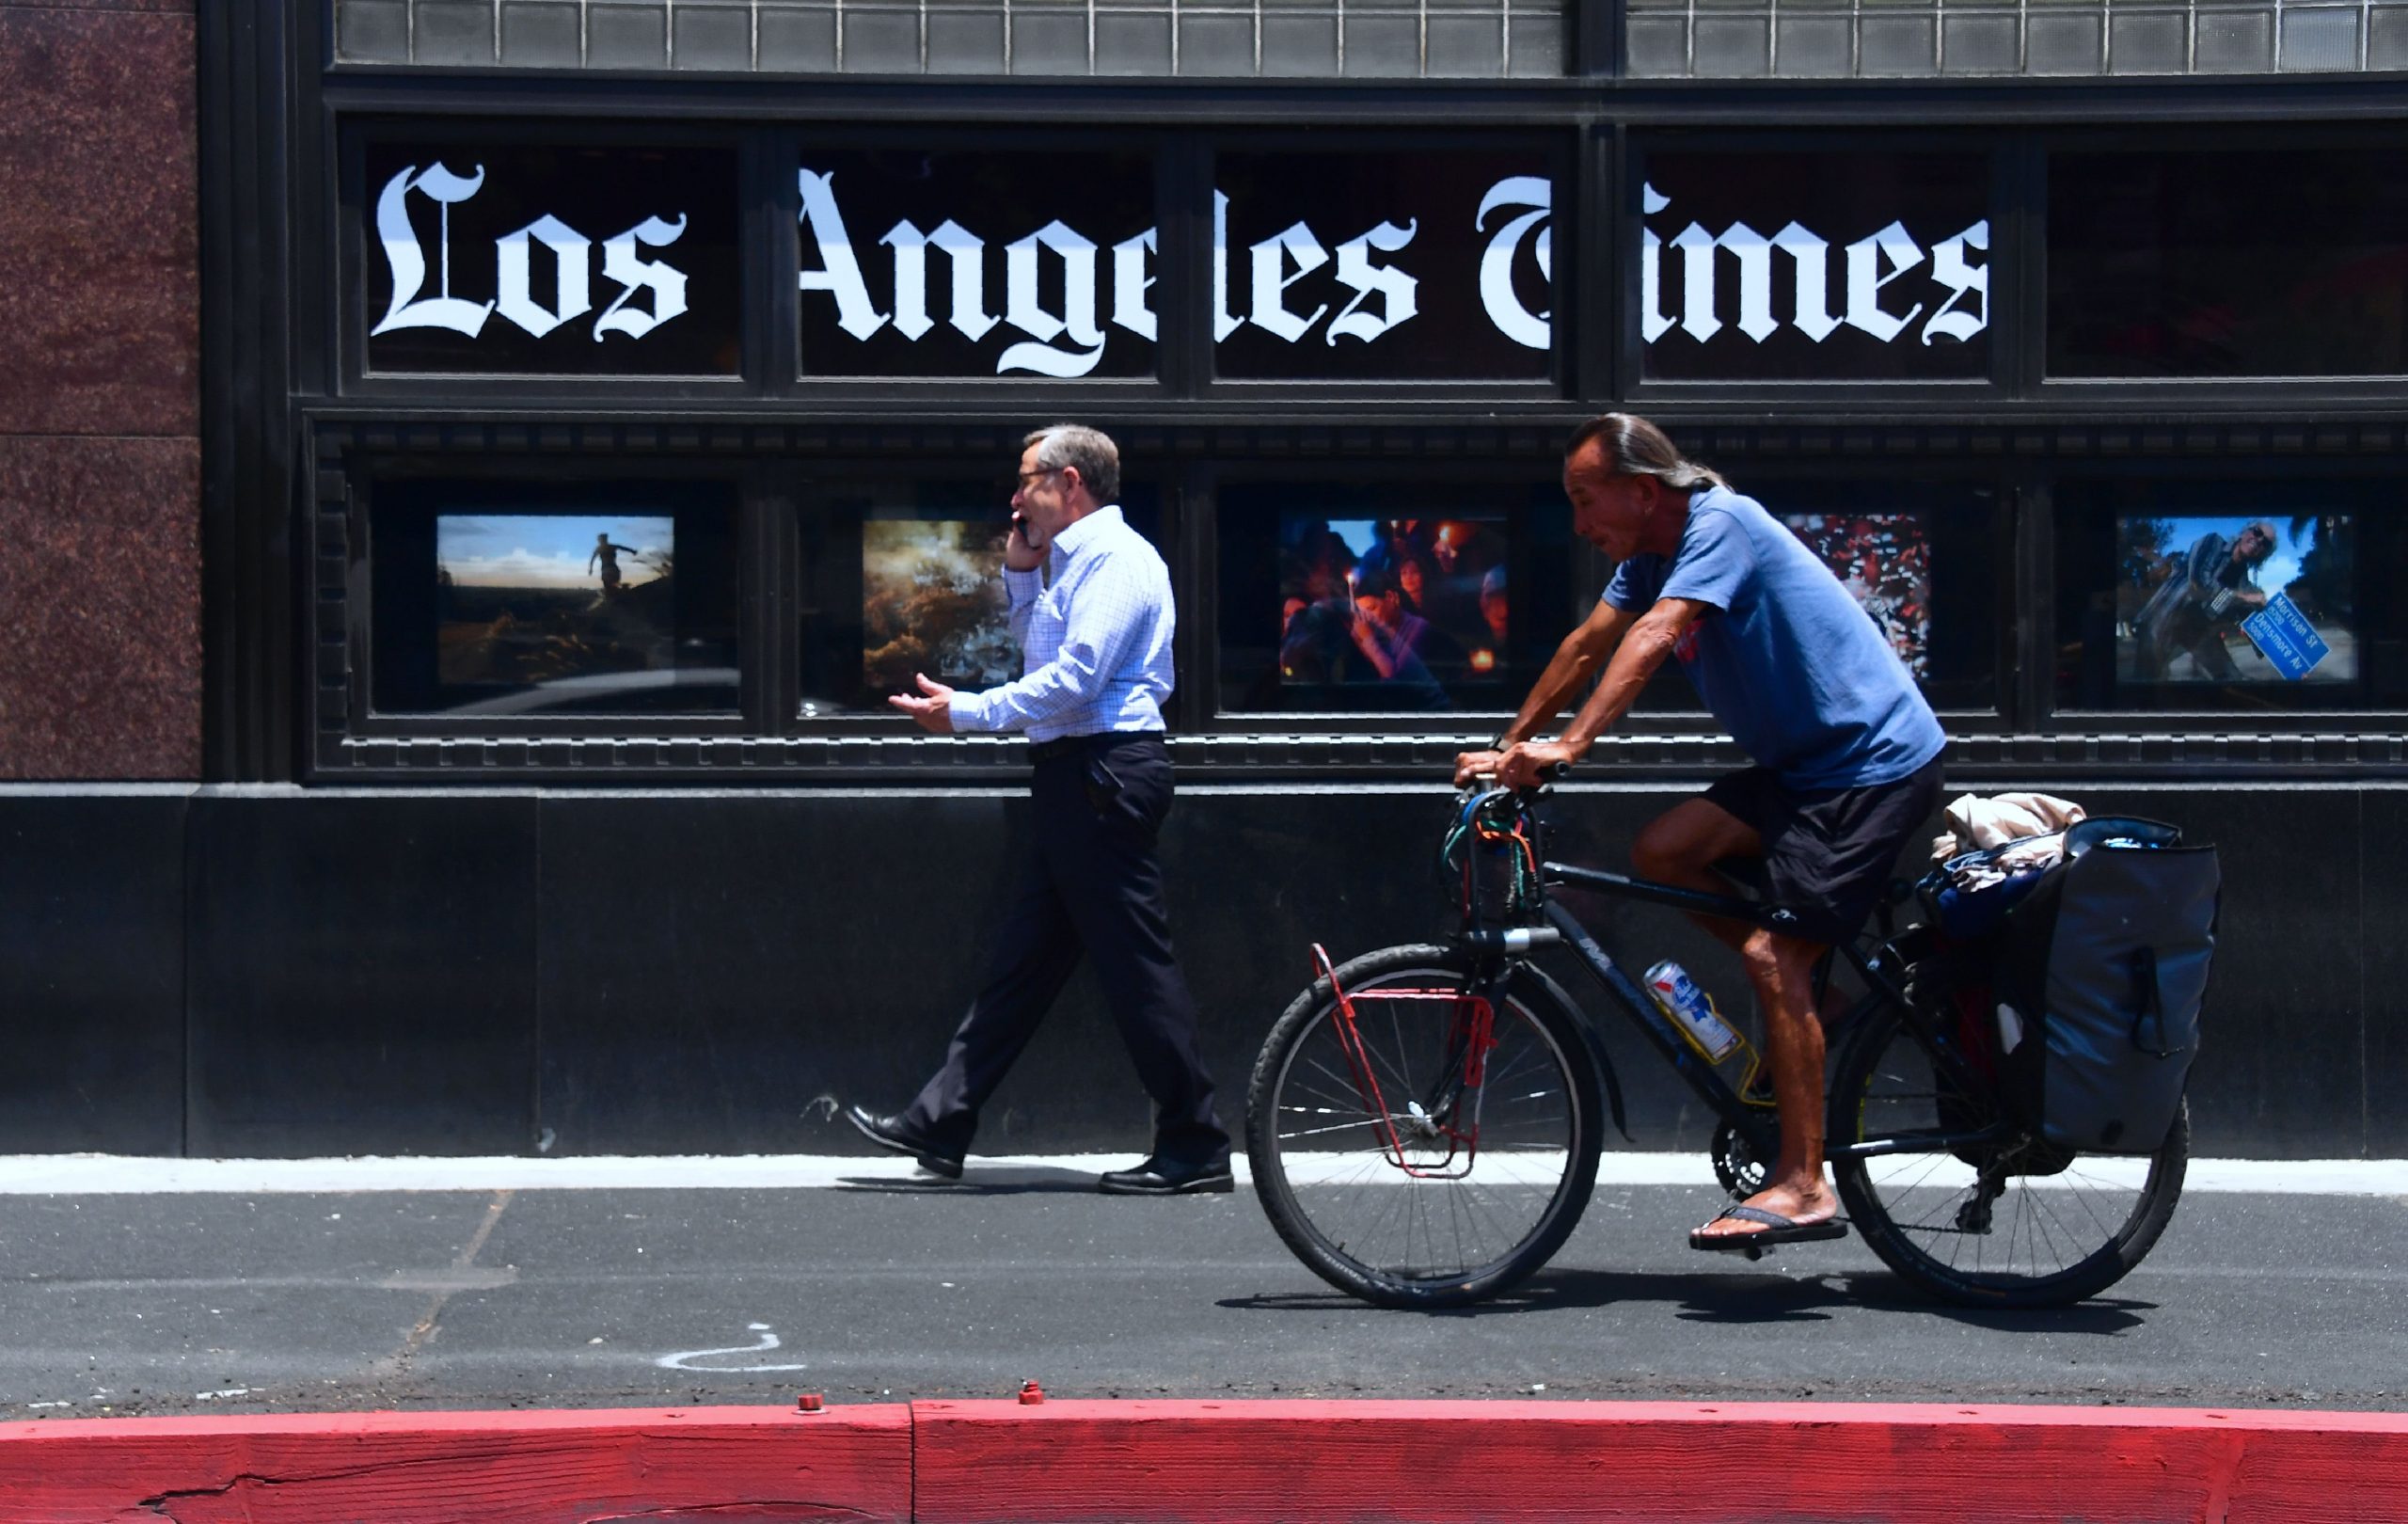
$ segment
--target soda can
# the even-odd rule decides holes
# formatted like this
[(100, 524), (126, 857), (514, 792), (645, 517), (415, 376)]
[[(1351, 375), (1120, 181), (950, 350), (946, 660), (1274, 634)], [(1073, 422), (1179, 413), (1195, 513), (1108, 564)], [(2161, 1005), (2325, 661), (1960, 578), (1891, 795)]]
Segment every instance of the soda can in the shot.
[(1664, 960), (1649, 969), (1645, 976), (1650, 992), (1708, 1061), (1719, 1062), (1740, 1043), (1738, 1033), (1720, 1018), (1708, 996), (1675, 961)]

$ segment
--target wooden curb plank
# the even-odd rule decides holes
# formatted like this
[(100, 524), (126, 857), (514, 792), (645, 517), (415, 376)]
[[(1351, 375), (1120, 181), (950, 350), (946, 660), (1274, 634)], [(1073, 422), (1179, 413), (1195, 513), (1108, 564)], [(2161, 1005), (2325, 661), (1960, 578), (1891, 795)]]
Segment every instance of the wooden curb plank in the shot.
[(814, 1416), (765, 1407), (75, 1420), (0, 1424), (0, 1524), (2362, 1524), (2408, 1516), (2408, 1414), (1875, 1405), (1235, 1401), (1129, 1402), (891, 1404), (839, 1407)]
[(1867, 1405), (1429, 1403), (1332, 1402), (917, 1404), (916, 1524), (1296, 1524), (1308, 1520), (1491, 1524), (2359, 1524), (2408, 1516), (2408, 1415)]
[(907, 1406), (888, 1404), (808, 1414), (762, 1407), (331, 1415), (65, 1421), (0, 1424), (0, 1519), (9, 1524), (598, 1524), (608, 1521), (716, 1524), (907, 1524), (911, 1514), (911, 1423)]

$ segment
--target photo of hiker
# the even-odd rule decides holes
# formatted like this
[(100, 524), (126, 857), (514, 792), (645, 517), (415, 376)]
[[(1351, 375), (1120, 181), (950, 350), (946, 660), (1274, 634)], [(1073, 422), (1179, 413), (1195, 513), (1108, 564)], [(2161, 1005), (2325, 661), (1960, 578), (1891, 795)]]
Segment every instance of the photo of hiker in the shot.
[(446, 686), (537, 686), (572, 681), (605, 690), (613, 675), (654, 672), (675, 664), (674, 519), (667, 516), (603, 516), (574, 515), (441, 515), (435, 524), (438, 678)]
[(951, 687), (984, 690), (1019, 676), (1019, 650), (1009, 627), (1006, 594), (1001, 572), (1007, 521), (997, 519), (870, 519), (862, 525), (863, 682), (871, 693), (909, 691), (917, 673)]
[(2280, 596), (2289, 601), (2329, 649), (2297, 681), (2347, 682), (2357, 677), (2353, 520), (2346, 515), (2305, 515), (2286, 517), (2124, 516), (2117, 520), (2116, 671), (2119, 681), (2144, 683), (2273, 683), (2286, 680), (2285, 674), (2260, 651), (2242, 624)]

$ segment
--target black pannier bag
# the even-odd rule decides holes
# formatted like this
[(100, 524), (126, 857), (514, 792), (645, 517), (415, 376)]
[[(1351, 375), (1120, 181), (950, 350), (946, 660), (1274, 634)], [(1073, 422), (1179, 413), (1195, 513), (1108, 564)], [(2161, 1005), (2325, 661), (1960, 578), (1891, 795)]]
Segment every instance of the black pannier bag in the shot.
[(1995, 987), (1997, 1036), (2007, 1087), (2051, 1145), (2089, 1152), (2149, 1154), (2162, 1143), (2179, 1109), (2189, 1071), (2198, 1050), (2200, 1017), (2215, 938), (2221, 871), (2213, 847), (2184, 848), (2177, 827), (2128, 818), (2099, 818), (2067, 830), (2065, 856), (2005, 917), (1999, 933)]

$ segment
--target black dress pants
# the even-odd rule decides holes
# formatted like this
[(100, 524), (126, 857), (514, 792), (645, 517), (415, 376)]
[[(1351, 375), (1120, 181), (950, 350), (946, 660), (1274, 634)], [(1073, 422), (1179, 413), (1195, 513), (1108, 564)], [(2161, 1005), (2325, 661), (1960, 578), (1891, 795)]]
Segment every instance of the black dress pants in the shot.
[(907, 1127), (933, 1146), (956, 1153), (966, 1151), (980, 1113), (1084, 956), (1094, 959), (1109, 1008), (1154, 1108), (1154, 1153), (1176, 1163), (1220, 1162), (1231, 1146), (1213, 1106), (1213, 1085), (1201, 1061), (1196, 1008), (1172, 949), (1154, 844), (1174, 793), (1170, 762), (1160, 732), (1088, 737), (1039, 745), (1034, 766), (1035, 830), (984, 985), (952, 1040), (945, 1061), (902, 1116)]

